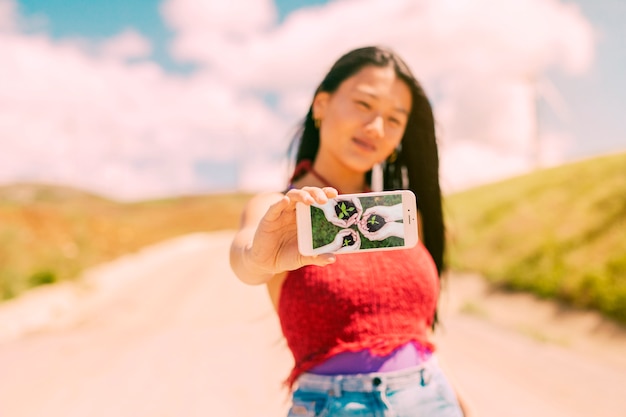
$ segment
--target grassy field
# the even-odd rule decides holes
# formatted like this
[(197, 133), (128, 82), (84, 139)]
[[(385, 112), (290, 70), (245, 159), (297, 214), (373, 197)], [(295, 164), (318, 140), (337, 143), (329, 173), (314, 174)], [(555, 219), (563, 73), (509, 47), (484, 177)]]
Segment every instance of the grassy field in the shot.
[(250, 196), (243, 194), (228, 194), (156, 200), (129, 204), (120, 203), (68, 188), (33, 185), (17, 185), (0, 188), (0, 300), (14, 297), (34, 286), (76, 278), (84, 269), (165, 239), (193, 232), (212, 231), (237, 227), (242, 207)]
[(495, 284), (509, 289), (529, 291), (542, 297), (557, 299), (574, 306), (598, 310), (626, 325), (626, 152), (539, 171), (531, 174), (452, 195), (446, 198), (449, 241), (449, 262), (453, 269), (478, 271)]
[[(311, 214), (311, 224), (315, 231), (313, 235), (313, 248), (318, 248), (332, 242), (335, 237), (343, 228), (334, 225), (327, 220), (321, 209), (313, 207)], [(366, 249), (376, 247), (392, 247), (404, 245), (404, 239), (398, 237), (392, 236), (380, 241), (370, 241), (359, 231), (356, 225), (349, 227), (359, 233), (361, 241), (361, 248)], [(360, 202), (364, 213), (369, 208), (378, 205), (392, 205), (402, 203), (402, 198), (399, 194), (382, 197), (361, 197)]]

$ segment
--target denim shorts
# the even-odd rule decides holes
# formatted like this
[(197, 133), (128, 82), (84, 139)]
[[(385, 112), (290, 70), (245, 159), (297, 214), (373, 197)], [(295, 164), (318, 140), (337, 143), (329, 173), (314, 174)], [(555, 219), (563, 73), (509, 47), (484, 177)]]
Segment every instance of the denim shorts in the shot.
[(287, 417), (343, 417), (351, 416), (374, 417), (459, 417), (463, 416), (454, 392), (439, 366), (434, 356), (420, 366), (397, 371), (351, 375), (335, 375), (329, 376), (306, 373), (298, 378), (292, 400), (292, 404)]

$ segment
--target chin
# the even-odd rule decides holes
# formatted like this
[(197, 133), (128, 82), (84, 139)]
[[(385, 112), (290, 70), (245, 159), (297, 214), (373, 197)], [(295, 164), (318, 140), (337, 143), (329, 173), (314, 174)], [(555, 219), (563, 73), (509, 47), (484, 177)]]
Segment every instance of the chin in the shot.
[(355, 162), (353, 169), (356, 171), (364, 174), (372, 170), (376, 163), (369, 162), (365, 163), (362, 163), (364, 162), (356, 164)]
[(362, 174), (364, 175), (368, 172), (374, 167), (370, 165), (365, 165), (349, 164), (348, 167), (353, 171), (356, 173)]
[(364, 174), (370, 171), (377, 163), (377, 162), (371, 159), (352, 155), (346, 157), (344, 164), (350, 169), (355, 172), (359, 173)]

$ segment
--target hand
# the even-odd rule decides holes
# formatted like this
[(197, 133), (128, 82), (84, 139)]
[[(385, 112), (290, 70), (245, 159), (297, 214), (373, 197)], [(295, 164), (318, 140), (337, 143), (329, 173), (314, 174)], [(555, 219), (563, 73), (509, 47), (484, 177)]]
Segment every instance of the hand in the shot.
[[(392, 221), (383, 223), (385, 224), (377, 230), (373, 231), (369, 231), (368, 226), (368, 222), (372, 219), (367, 217), (363, 217), (357, 225), (364, 237), (371, 241), (380, 241), (392, 236), (397, 237), (404, 238), (404, 224), (399, 222)], [(384, 219), (382, 217), (378, 220), (382, 221)], [(373, 214), (370, 217), (374, 216), (379, 217)]]
[(330, 223), (342, 228), (347, 228), (356, 223), (361, 216), (363, 209), (359, 198), (355, 197), (347, 198), (339, 196), (340, 197), (330, 200), (328, 204), (325, 204), (319, 207), (323, 211), (326, 218)]
[(355, 230), (351, 229), (344, 229), (339, 231), (335, 237), (332, 242), (320, 248), (325, 252), (332, 253), (340, 253), (353, 251), (359, 249), (361, 245), (361, 241), (359, 233)]
[(257, 275), (274, 275), (281, 272), (297, 269), (305, 265), (326, 265), (335, 261), (335, 257), (329, 254), (314, 256), (303, 256), (298, 252), (296, 217), (295, 207), (297, 202), (308, 205), (317, 204), (326, 204), (328, 200), (337, 196), (337, 190), (327, 187), (322, 189), (315, 187), (304, 187), (300, 189), (291, 189), (281, 199), (270, 206), (261, 218), (255, 231), (251, 244), (246, 245), (244, 258), (247, 270)]
[(370, 214), (374, 213), (381, 216), (385, 217), (389, 221), (394, 221), (403, 220), (402, 204), (401, 203), (391, 206), (387, 206), (383, 205), (375, 206), (368, 208), (363, 214), (363, 218), (367, 218)]

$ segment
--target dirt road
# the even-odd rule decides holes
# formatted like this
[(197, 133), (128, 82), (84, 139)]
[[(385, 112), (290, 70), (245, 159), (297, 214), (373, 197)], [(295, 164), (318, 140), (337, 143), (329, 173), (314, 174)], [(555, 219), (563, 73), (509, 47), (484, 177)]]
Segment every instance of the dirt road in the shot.
[[(0, 307), (0, 417), (103, 417), (284, 416), (287, 408), (286, 393), (280, 386), (292, 363), (264, 288), (244, 286), (229, 272), (227, 251), (232, 232), (193, 235), (166, 242), (88, 272), (78, 284), (43, 288)], [(443, 325), (436, 337), (442, 359), (473, 405), (476, 416), (574, 416), (619, 417), (626, 411), (626, 336), (623, 330), (600, 321), (595, 315), (568, 315), (548, 303), (539, 303), (525, 296), (509, 296), (489, 292), (477, 277), (453, 275), (442, 298)]]

